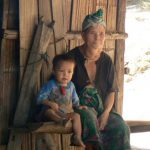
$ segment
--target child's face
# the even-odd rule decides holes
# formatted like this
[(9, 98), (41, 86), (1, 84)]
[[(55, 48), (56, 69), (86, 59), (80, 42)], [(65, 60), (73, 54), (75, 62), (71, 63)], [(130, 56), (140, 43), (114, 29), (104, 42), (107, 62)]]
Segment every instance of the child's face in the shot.
[(75, 64), (72, 62), (62, 61), (60, 65), (61, 66), (56, 67), (56, 69), (54, 71), (55, 76), (57, 81), (64, 86), (68, 86), (66, 85), (71, 81), (74, 69)]

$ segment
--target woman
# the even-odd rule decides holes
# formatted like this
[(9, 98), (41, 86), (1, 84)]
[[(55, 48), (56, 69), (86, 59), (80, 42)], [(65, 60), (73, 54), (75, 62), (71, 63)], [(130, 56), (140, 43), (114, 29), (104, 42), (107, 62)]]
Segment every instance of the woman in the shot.
[[(89, 109), (79, 111), (81, 117), (83, 129), (83, 140), (86, 145), (86, 150), (126, 150), (130, 149), (129, 134), (129, 129), (120, 115), (119, 115), (113, 110), (114, 100), (115, 94), (118, 90), (114, 68), (111, 58), (103, 51), (103, 47), (105, 39), (105, 30), (106, 26), (103, 17), (103, 13), (101, 9), (96, 12), (97, 13), (91, 14), (86, 16), (82, 24), (82, 36), (84, 44), (71, 50), (68, 54), (73, 56), (76, 61), (76, 66), (74, 74), (73, 79), (72, 79), (76, 87), (78, 94), (80, 95), (84, 89), (85, 85), (91, 84), (97, 89), (98, 93), (102, 100), (103, 106), (104, 108), (102, 114), (96, 116), (94, 112)], [(94, 106), (100, 104), (93, 101)]]

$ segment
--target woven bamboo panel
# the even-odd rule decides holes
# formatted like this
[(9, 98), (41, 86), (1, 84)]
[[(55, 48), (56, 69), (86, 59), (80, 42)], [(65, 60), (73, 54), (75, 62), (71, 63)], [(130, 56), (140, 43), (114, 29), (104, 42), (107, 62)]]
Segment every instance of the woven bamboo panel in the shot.
[(20, 85), (21, 83), (22, 77), (24, 72), (28, 57), (31, 46), (32, 40), (33, 40), (34, 32), (36, 28), (36, 26), (38, 22), (38, 8), (37, 1), (35, 0), (20, 0), (19, 3), (19, 24), (20, 32), (19, 30), (20, 38), (20, 64), (21, 68), (20, 69)]
[[(16, 102), (17, 96), (17, 73), (18, 69), (17, 66), (18, 60), (17, 62), (18, 53), (17, 44), (18, 44), (16, 40), (10, 40), (4, 39), (3, 34), (1, 34), (1, 38), (2, 38), (0, 42), (1, 47), (0, 48), (0, 96), (0, 144), (5, 144), (7, 143), (8, 135), (9, 135), (8, 128), (9, 124), (13, 120), (9, 119), (13, 117), (13, 113)], [(6, 1), (0, 2), (1, 13), (0, 17), (1, 17), (0, 25), (2, 25), (1, 29), (2, 28), (5, 33), (6, 28), (7, 29), (13, 29), (13, 30), (18, 28), (17, 19), (17, 15), (16, 17), (18, 7), (15, 0), (13, 2), (9, 0), (4, 0)]]
[[(107, 14), (106, 23), (107, 23), (106, 27), (106, 31), (109, 32), (116, 32), (116, 23), (117, 7), (117, 0), (108, 0), (107, 3)], [(115, 45), (115, 40), (107, 40), (106, 43), (106, 51), (111, 57), (114, 62)]]

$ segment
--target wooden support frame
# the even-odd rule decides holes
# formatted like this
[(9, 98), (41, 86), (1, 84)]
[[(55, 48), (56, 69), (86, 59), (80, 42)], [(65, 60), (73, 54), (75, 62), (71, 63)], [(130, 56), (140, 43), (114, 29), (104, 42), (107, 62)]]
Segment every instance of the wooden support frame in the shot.
[(5, 39), (9, 39), (13, 40), (18, 39), (18, 35), (19, 37), (18, 32), (19, 31), (13, 30), (4, 30), (3, 33), (3, 38)]
[(137, 120), (135, 121), (127, 121), (125, 122), (129, 125), (131, 132), (132, 133), (142, 132), (146, 132), (150, 131), (150, 121), (143, 121)]
[[(72, 124), (71, 124), (67, 127), (65, 127), (61, 125), (59, 125), (53, 122), (42, 122), (40, 123), (28, 123), (26, 127), (22, 128), (13, 128), (11, 129), (15, 132), (21, 133), (30, 132), (33, 134), (42, 133), (49, 133), (66, 134), (71, 134), (73, 130), (72, 129)], [(132, 121), (127, 120), (126, 122), (129, 127), (130, 127), (131, 133), (144, 132), (146, 132), (150, 131), (150, 121), (139, 121), (141, 120)]]
[[(106, 34), (106, 40), (109, 40), (116, 39), (114, 40), (119, 39), (124, 39), (128, 38), (128, 34), (126, 33), (109, 32), (108, 32)], [(82, 39), (81, 35), (81, 31), (77, 31), (75, 32), (68, 32), (64, 35), (64, 39), (69, 40), (80, 40)], [(3, 37), (6, 39), (17, 39), (19, 35), (18, 36), (18, 31), (14, 30), (4, 30)], [(56, 39), (56, 41), (58, 40), (60, 39)]]
[[(117, 33), (111, 32), (107, 32), (106, 35), (106, 40), (115, 39), (125, 39), (129, 36), (128, 35), (127, 33), (119, 33), (115, 32)], [(65, 38), (65, 39), (70, 40), (72, 40), (79, 39), (77, 40), (82, 39), (81, 35), (81, 31), (77, 32), (67, 32)]]

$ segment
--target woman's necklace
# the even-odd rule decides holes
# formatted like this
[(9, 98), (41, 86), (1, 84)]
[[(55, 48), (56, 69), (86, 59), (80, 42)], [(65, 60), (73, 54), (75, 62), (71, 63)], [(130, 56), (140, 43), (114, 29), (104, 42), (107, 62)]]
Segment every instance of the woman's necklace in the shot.
[(87, 63), (93, 62), (97, 61), (100, 56), (101, 55), (96, 55), (93, 57), (89, 57), (85, 55), (84, 56), (85, 58)]
[[(95, 54), (93, 55), (95, 56), (90, 57), (92, 56), (88, 56), (85, 46), (82, 46), (81, 49), (81, 51), (84, 57), (85, 58), (87, 63), (94, 62), (98, 60), (100, 56), (100, 52), (98, 52)], [(90, 55), (90, 54), (89, 53), (89, 55)]]

